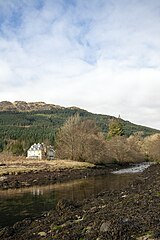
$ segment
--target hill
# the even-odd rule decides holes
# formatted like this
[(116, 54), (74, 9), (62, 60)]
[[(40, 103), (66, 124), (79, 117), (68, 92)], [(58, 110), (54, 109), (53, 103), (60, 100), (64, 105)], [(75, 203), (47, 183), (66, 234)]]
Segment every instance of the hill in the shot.
[[(0, 151), (10, 148), (17, 140), (23, 144), (23, 148), (26, 150), (29, 146), (35, 142), (47, 142), (54, 145), (55, 134), (57, 130), (66, 120), (68, 118), (76, 113), (80, 114), (81, 118), (86, 119), (92, 119), (96, 121), (101, 130), (106, 134), (108, 130), (108, 125), (109, 121), (115, 117), (107, 115), (97, 114), (91, 113), (85, 110), (75, 107), (66, 108), (64, 107), (52, 104), (47, 104), (43, 102), (33, 102), (29, 103), (22, 101), (17, 101), (13, 103), (6, 101), (2, 101), (4, 102), (0, 102)], [(138, 131), (142, 131), (145, 136), (160, 132), (158, 130), (134, 124), (128, 121), (122, 120), (125, 135), (128, 136)]]
[(55, 109), (61, 108), (59, 109), (63, 109), (65, 108), (57, 105), (51, 104), (47, 104), (44, 102), (30, 102), (28, 103), (24, 101), (16, 101), (12, 103), (12, 102), (7, 101), (3, 101), (1, 102), (0, 103), (0, 111), (10, 111), (14, 112), (14, 111), (18, 112), (29, 111), (36, 111), (51, 110), (57, 108)]

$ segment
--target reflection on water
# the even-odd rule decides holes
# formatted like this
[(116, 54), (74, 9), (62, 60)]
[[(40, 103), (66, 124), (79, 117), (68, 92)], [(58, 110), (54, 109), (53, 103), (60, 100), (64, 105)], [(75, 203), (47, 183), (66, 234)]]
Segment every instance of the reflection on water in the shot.
[(16, 189), (12, 189), (0, 191), (0, 216), (3, 216), (3, 218), (0, 218), (0, 226), (11, 225), (17, 221), (24, 219), (26, 217), (32, 217), (41, 215), (42, 213), (51, 209), (55, 207), (56, 203), (61, 199), (82, 200), (88, 197), (93, 196), (100, 192), (105, 190), (118, 189), (122, 186), (126, 185), (132, 181), (136, 175), (124, 175), (109, 174), (105, 176), (99, 176), (90, 178), (75, 180), (65, 183), (51, 185), (45, 186), (38, 186), (27, 188)]

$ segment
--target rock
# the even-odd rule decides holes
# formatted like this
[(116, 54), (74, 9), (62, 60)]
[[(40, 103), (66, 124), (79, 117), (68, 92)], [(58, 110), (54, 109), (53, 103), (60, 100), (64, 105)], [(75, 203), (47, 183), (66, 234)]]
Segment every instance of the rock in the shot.
[(90, 233), (92, 229), (92, 227), (91, 226), (87, 226), (85, 230), (87, 232), (85, 233)]
[(13, 228), (11, 227), (4, 227), (4, 228), (0, 230), (0, 239), (6, 239), (8, 237), (13, 236), (15, 232)]
[(111, 223), (110, 221), (105, 221), (107, 222), (103, 222), (100, 228), (100, 232), (105, 232), (109, 231), (109, 230)]
[(135, 239), (138, 240), (157, 240), (153, 237), (153, 233), (151, 232), (147, 232), (146, 234)]
[(127, 197), (127, 195), (123, 195), (120, 197), (125, 198)]
[(154, 238), (157, 240), (159, 240), (160, 238), (160, 230), (156, 231), (154, 234)]
[(3, 181), (7, 179), (7, 177), (3, 176), (1, 176), (0, 179), (0, 181)]
[(47, 234), (44, 232), (39, 232), (38, 235), (42, 237), (46, 237)]
[[(28, 102), (28, 103), (24, 101), (16, 101), (12, 103), (12, 102), (7, 101), (3, 101), (1, 102), (0, 103), (0, 112), (5, 111), (12, 111), (21, 112), (36, 111), (58, 109), (64, 109), (64, 107), (58, 105), (52, 104), (48, 104), (44, 102)], [(76, 107), (72, 108), (75, 109), (75, 108)]]
[(60, 199), (62, 200), (59, 200), (56, 206), (56, 210), (61, 211), (67, 210), (71, 210), (75, 209), (77, 205), (76, 204), (76, 203), (70, 200), (64, 199)]

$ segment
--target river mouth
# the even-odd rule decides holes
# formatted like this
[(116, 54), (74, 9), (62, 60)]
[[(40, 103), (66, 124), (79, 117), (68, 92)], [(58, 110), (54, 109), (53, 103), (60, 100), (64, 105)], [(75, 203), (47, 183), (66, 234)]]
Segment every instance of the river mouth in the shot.
[(90, 197), (95, 196), (99, 193), (103, 191), (110, 190), (118, 190), (128, 185), (133, 182), (135, 178), (139, 175), (138, 171), (133, 174), (129, 174), (124, 171), (123, 170), (123, 174), (114, 174), (117, 172), (109, 173), (104, 176), (98, 176), (69, 181), (65, 183), (54, 184), (45, 186), (35, 186), (27, 188), (12, 189), (4, 190), (0, 190), (0, 216), (4, 216), (0, 218), (0, 227), (9, 226), (13, 225), (15, 222), (20, 221), (27, 217), (37, 217), (45, 212), (55, 208), (58, 201), (62, 199), (68, 199), (74, 201), (80, 201)]

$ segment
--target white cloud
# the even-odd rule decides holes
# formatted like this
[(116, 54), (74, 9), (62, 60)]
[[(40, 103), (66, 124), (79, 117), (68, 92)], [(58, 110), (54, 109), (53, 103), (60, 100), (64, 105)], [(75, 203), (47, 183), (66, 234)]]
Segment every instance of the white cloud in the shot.
[(159, 95), (160, 85), (160, 41), (160, 14), (158, 11), (160, 4), (157, 0), (128, 1), (124, 0), (118, 1), (95, 0), (91, 2), (89, 1), (67, 1), (63, 0), (57, 1), (46, 0), (22, 1), (12, 0), (0, 1), (0, 96), (0, 100), (9, 100), (44, 101), (67, 106), (76, 105), (91, 111), (118, 116), (120, 114), (124, 118), (134, 122), (153, 127), (160, 128), (159, 124), (160, 112), (160, 99)]

